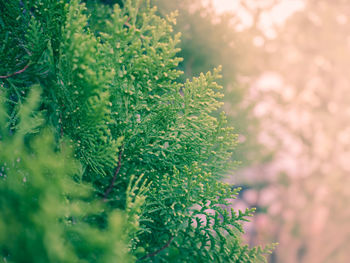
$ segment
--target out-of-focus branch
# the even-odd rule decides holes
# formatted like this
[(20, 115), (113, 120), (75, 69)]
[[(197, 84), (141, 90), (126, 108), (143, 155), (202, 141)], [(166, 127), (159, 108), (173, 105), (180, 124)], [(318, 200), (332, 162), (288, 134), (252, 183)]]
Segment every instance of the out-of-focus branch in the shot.
[(107, 201), (108, 196), (112, 190), (114, 186), (116, 180), (121, 168), (121, 160), (123, 152), (123, 146), (119, 151), (118, 159), (118, 163), (113, 177), (109, 186), (106, 190), (104, 196), (104, 201)]

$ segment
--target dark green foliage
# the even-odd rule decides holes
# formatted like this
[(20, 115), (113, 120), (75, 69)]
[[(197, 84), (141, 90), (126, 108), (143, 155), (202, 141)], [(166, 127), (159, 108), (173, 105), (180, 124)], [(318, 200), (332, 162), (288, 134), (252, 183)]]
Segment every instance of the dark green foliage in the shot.
[(38, 116), (33, 117), (33, 109), (39, 95), (37, 89), (33, 89), (25, 105), (21, 107), (19, 114), (21, 120), (16, 127), (15, 135), (10, 135), (5, 125), (6, 121), (4, 107), (0, 109), (0, 125), (1, 131), (0, 154), (0, 248), (1, 262), (97, 262), (112, 262), (116, 260), (123, 262), (128, 262), (126, 245), (123, 240), (122, 220), (121, 215), (115, 212), (108, 215), (108, 227), (102, 230), (86, 222), (86, 218), (99, 213), (105, 209), (96, 202), (87, 202), (91, 193), (91, 188), (87, 185), (74, 181), (71, 176), (78, 173), (78, 163), (70, 157), (70, 153), (64, 150), (55, 153), (53, 137), (46, 129), (38, 135), (33, 135), (28, 138), (28, 134), (37, 134), (39, 122)]
[[(3, 213), (0, 218), (0, 230), (5, 238), (0, 239), (1, 256), (9, 261), (24, 262), (21, 256), (32, 262), (124, 262), (131, 260), (159, 262), (252, 262), (263, 260), (262, 254), (266, 252), (241, 245), (240, 234), (242, 230), (241, 221), (246, 221), (253, 211), (240, 212), (226, 211), (225, 207), (238, 191), (217, 180), (232, 166), (231, 155), (237, 139), (233, 129), (227, 126), (225, 114), (217, 115), (223, 96), (216, 81), (220, 77), (218, 68), (183, 84), (177, 82), (182, 73), (176, 69), (181, 59), (176, 56), (180, 36), (172, 34), (175, 14), (160, 18), (149, 4), (138, 1), (125, 1), (123, 7), (95, 2), (88, 3), (88, 9), (77, 0), (68, 2), (44, 1), (20, 1), (2, 2), (0, 22), (2, 39), (0, 96), (4, 109), (1, 113), (0, 164), (12, 164), (11, 169), (1, 183)], [(33, 112), (33, 100), (28, 91), (37, 92), (34, 86), (40, 86), (42, 90), (37, 113)], [(23, 254), (19, 252), (21, 241), (29, 244)], [(13, 229), (11, 221), (18, 225), (20, 230)], [(44, 128), (50, 129), (53, 135), (47, 135)], [(27, 218), (20, 223), (17, 215)], [(125, 241), (129, 254), (125, 255)], [(75, 158), (68, 157), (71, 150)], [(16, 214), (17, 206), (22, 214)], [(13, 234), (17, 239), (9, 239)]]

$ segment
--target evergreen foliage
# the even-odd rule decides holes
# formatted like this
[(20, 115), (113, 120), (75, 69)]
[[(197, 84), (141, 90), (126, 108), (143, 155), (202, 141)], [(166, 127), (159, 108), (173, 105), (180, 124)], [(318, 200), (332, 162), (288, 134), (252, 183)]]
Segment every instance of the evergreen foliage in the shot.
[[(224, 95), (223, 101), (229, 125), (234, 125), (236, 133), (240, 135), (240, 143), (236, 146), (231, 159), (237, 161), (240, 167), (246, 167), (264, 158), (262, 150), (256, 137), (258, 130), (258, 121), (253, 113), (254, 101), (246, 99), (249, 97), (249, 84), (241, 81), (242, 78), (246, 79), (256, 72), (256, 53), (251, 36), (245, 31), (239, 31), (236, 29), (239, 15), (237, 12), (232, 13), (218, 14), (214, 7), (210, 5), (211, 1), (193, 0), (175, 0), (171, 1), (157, 0), (150, 0), (159, 7), (159, 13), (165, 15), (173, 10), (179, 10), (179, 14), (176, 25), (174, 27), (174, 32), (181, 32), (181, 43), (178, 44), (181, 49), (178, 55), (186, 59), (179, 63), (179, 68), (185, 72), (179, 77), (180, 81), (184, 81), (188, 78), (199, 75), (202, 72), (207, 72), (218, 65), (222, 65), (222, 78), (217, 82), (224, 87), (223, 91)], [(204, 4), (206, 1), (208, 5)]]
[[(0, 1), (0, 29), (1, 45), (0, 90), (1, 110), (0, 166), (4, 169), (0, 181), (0, 250), (2, 260), (9, 262), (129, 262), (258, 262), (264, 260), (263, 254), (269, 251), (258, 248), (249, 249), (240, 242), (241, 221), (246, 221), (252, 210), (243, 212), (227, 211), (225, 207), (237, 194), (238, 190), (217, 180), (230, 166), (231, 155), (237, 139), (233, 129), (227, 126), (225, 114), (216, 114), (222, 104), (220, 89), (216, 81), (220, 76), (218, 68), (183, 84), (176, 81), (182, 73), (177, 68), (180, 58), (176, 57), (180, 35), (172, 35), (175, 13), (161, 19), (150, 4), (135, 0), (124, 1), (123, 8), (116, 4), (113, 8), (100, 2), (88, 3), (87, 8), (77, 0), (63, 1), (40, 0), (36, 1)], [(43, 91), (39, 98), (37, 85)]]
[(107, 217), (108, 225), (104, 230), (86, 221), (86, 219), (104, 210), (101, 204), (95, 201), (89, 201), (91, 194), (91, 187), (73, 180), (73, 176), (78, 174), (78, 164), (67, 150), (55, 151), (53, 136), (45, 129), (38, 133), (41, 118), (31, 116), (35, 105), (39, 97), (38, 89), (33, 88), (25, 103), (21, 108), (18, 115), (21, 120), (16, 127), (15, 135), (11, 135), (6, 128), (6, 116), (3, 106), (0, 110), (1, 115), (0, 126), (1, 131), (0, 152), (0, 248), (1, 262), (116, 262), (128, 262), (127, 247), (123, 237), (123, 219), (118, 212), (110, 212)]

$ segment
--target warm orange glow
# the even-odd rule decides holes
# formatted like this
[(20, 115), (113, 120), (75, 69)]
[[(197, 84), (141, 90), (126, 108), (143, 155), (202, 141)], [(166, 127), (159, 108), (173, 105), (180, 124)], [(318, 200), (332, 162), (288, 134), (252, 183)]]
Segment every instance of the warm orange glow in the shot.
[[(350, 262), (350, 210), (347, 206), (350, 202), (350, 74), (350, 55), (349, 24), (350, 10), (347, 1), (336, 0), (304, 1), (291, 0), (269, 1), (253, 0), (247, 1), (213, 0), (216, 11), (220, 14), (230, 11), (232, 16), (240, 19), (241, 25), (235, 28), (246, 42), (246, 56), (242, 61), (249, 61), (251, 72), (240, 72), (241, 85), (249, 83), (249, 101), (255, 101), (254, 113), (260, 122), (258, 138), (265, 148), (266, 153), (273, 153), (272, 160), (243, 168), (228, 181), (239, 182), (250, 182), (252, 188), (244, 192), (239, 207), (256, 206), (265, 208), (267, 212), (258, 214), (253, 220), (254, 227), (247, 223), (247, 239), (252, 245), (275, 241), (280, 243), (270, 262), (299, 263), (299, 262), (316, 263), (322, 262), (345, 263)], [(258, 189), (253, 187), (259, 182), (263, 182), (267, 185)]]

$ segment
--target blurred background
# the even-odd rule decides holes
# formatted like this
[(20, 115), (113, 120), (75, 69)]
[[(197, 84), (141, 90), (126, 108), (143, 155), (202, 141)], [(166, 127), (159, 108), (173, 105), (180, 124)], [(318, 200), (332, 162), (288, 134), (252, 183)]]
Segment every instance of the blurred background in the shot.
[(268, 262), (289, 263), (305, 262), (310, 263), (345, 263), (350, 262), (350, 159), (350, 0), (153, 0), (152, 4), (158, 5), (160, 13), (165, 14), (175, 10), (179, 11), (176, 30), (182, 32), (181, 56), (185, 59), (180, 66), (185, 73), (184, 80), (223, 64), (223, 77), (220, 81), (224, 88), (225, 96), (224, 110), (229, 114), (230, 122), (236, 129), (240, 142), (233, 158), (238, 161), (237, 170), (227, 175), (226, 181), (242, 187), (240, 198), (237, 202), (237, 208), (256, 207), (258, 212), (246, 226), (246, 240), (251, 245), (265, 244), (273, 242), (280, 243)]

